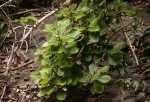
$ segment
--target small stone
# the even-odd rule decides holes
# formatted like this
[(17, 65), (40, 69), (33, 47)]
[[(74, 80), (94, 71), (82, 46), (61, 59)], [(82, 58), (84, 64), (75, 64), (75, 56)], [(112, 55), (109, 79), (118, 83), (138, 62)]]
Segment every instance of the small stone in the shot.
[(29, 98), (30, 96), (31, 95), (27, 95), (26, 98)]
[(28, 81), (30, 79), (28, 78), (24, 78), (24, 81)]
[(19, 92), (21, 90), (17, 89), (16, 88), (16, 92)]

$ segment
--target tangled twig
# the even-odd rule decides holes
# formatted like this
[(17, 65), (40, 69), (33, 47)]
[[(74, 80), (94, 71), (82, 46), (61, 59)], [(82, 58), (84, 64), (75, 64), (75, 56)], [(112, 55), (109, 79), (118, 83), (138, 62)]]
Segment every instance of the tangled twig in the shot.
[[(14, 58), (14, 54), (20, 47), (21, 46), (20, 43), (26, 42), (26, 38), (30, 35), (33, 30), (33, 29), (37, 28), (37, 26), (50, 16), (54, 14), (54, 12), (58, 9), (54, 10), (43, 17), (37, 22), (32, 26), (28, 28), (28, 32), (25, 32), (24, 30), (24, 35), (19, 42), (17, 41), (13, 42), (11, 49), (10, 55), (8, 57), (6, 69), (3, 74), (3, 75), (7, 77), (9, 72), (10, 71), (18, 69), (28, 65), (34, 62), (34, 59), (26, 63), (25, 63), (22, 65), (16, 68), (12, 68), (12, 64), (14, 59), (13, 56)], [(12, 32), (15, 34), (16, 34), (13, 27), (11, 22), (11, 18), (9, 18), (9, 16), (3, 11), (8, 20), (8, 22), (10, 26), (13, 30)], [(3, 87), (3, 92), (1, 96), (1, 98), (2, 100), (5, 94), (7, 82)], [(9, 0), (9, 1), (1, 5), (0, 6), (1, 10), (2, 8), (2, 7), (12, 2), (14, 0)], [(1, 99), (0, 101), (2, 101)]]

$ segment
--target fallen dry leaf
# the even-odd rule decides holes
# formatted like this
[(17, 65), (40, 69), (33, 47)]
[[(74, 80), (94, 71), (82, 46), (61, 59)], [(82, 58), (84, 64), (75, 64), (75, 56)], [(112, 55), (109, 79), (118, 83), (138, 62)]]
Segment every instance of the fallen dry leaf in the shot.
[(23, 59), (18, 59), (18, 63), (20, 64), (24, 64), (25, 62), (25, 60)]
[(140, 97), (145, 98), (146, 94), (144, 92), (140, 92), (139, 95)]

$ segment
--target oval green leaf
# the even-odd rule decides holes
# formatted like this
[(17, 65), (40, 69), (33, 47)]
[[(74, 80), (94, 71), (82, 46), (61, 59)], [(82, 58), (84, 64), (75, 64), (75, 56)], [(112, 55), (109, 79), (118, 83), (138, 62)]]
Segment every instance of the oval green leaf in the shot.
[(79, 81), (81, 83), (86, 83), (89, 79), (87, 76), (86, 77), (80, 78)]
[(98, 82), (94, 82), (93, 86), (94, 88), (95, 93), (100, 93), (98, 94), (103, 93), (104, 89), (104, 85)]
[(65, 100), (66, 99), (67, 93), (66, 91), (57, 91), (56, 96), (57, 99), (61, 101)]
[(105, 76), (102, 76), (96, 79), (100, 82), (103, 83), (108, 83), (111, 79), (112, 78), (108, 75), (103, 75)]
[(123, 47), (124, 47), (125, 43), (126, 42), (121, 42), (117, 44), (116, 44), (110, 52), (112, 53), (110, 54), (114, 54), (120, 52)]
[(62, 10), (64, 9), (57, 9), (59, 10), (55, 11), (54, 15), (57, 17), (61, 17), (66, 15), (66, 13)]
[(89, 71), (91, 75), (94, 75), (95, 70), (95, 66), (96, 65), (93, 64), (89, 65)]
[(119, 59), (118, 59), (113, 55), (109, 55), (108, 58), (108, 63), (112, 65), (118, 65), (119, 63)]

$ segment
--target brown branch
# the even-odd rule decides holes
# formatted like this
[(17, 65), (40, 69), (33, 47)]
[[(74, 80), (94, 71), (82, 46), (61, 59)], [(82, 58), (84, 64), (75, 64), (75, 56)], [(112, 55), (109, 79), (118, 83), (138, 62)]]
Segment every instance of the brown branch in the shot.
[(132, 45), (130, 40), (126, 32), (124, 32), (124, 34), (127, 40), (131, 50), (134, 57), (136, 61), (137, 65), (139, 65), (139, 62), (137, 57), (135, 53), (135, 47)]
[[(24, 67), (29, 65), (35, 62), (33, 61), (36, 59), (34, 59), (30, 60), (30, 61), (20, 65), (21, 66), (15, 67), (17, 68), (10, 69), (10, 71), (14, 71)], [(4, 73), (5, 71), (4, 70), (0, 72), (0, 73)]]
[(12, 50), (8, 60), (6, 69), (3, 75), (6, 76), (8, 76), (8, 73), (11, 68), (12, 61), (13, 59), (13, 55), (16, 50), (15, 49), (15, 43), (13, 43), (12, 48)]
[(37, 26), (50, 16), (54, 14), (54, 12), (58, 9), (56, 9), (52, 11), (43, 17), (38, 21), (37, 20), (36, 24), (33, 25), (25, 35), (25, 37), (24, 35), (20, 41), (22, 42), (30, 35), (34, 28), (37, 28)]
[(36, 11), (40, 11), (40, 9), (30, 9), (28, 10), (27, 10), (19, 12), (12, 14), (9, 15), (11, 16), (19, 15), (23, 14)]
[[(14, 42), (11, 49), (10, 55), (8, 57), (7, 65), (6, 69), (3, 74), (3, 75), (7, 77), (10, 70), (11, 71), (12, 71), (26, 66), (34, 62), (34, 59), (26, 63), (22, 64), (23, 65), (16, 67), (18, 68), (12, 68), (14, 69), (10, 68), (13, 66), (11, 66), (13, 62), (13, 59), (15, 51), (17, 51), (19, 47), (19, 43), (18, 42)], [(29, 28), (29, 31), (24, 35), (20, 41), (22, 44), (24, 42), (26, 38), (30, 35), (33, 30), (33, 29), (37, 28), (37, 26), (50, 16), (54, 14), (54, 12), (58, 9), (56, 9), (54, 10), (43, 17), (37, 22), (35, 23), (37, 24), (35, 24)], [(10, 0), (5, 3), (1, 5), (0, 6), (1, 10), (2, 8), (2, 7), (12, 2), (14, 0)], [(6, 17), (8, 18), (9, 23), (12, 28), (13, 28), (12, 23), (11, 25), (11, 20), (8, 15), (4, 12)], [(1, 99), (2, 99), (3, 99), (3, 98), (5, 94), (6, 88), (6, 84), (3, 89), (3, 94), (2, 92)], [(1, 102), (3, 101), (1, 100), (0, 101)]]
[[(123, 31), (123, 35), (124, 34), (126, 38), (130, 48), (132, 52), (134, 58), (135, 58), (137, 65), (139, 65), (139, 62), (137, 56), (135, 52), (135, 46), (133, 46), (126, 32), (127, 30), (127, 25), (126, 27), (126, 31)], [(123, 23), (121, 22), (122, 27), (123, 25)], [(122, 19), (121, 20), (122, 22)]]
[(0, 5), (0, 8), (2, 8), (2, 7), (7, 5), (12, 2), (14, 1), (12, 0), (10, 0), (4, 3), (5, 4)]
[[(8, 76), (8, 73), (11, 68), (11, 66), (13, 59), (13, 55), (16, 50), (17, 50), (15, 46), (16, 42), (14, 42), (12, 46), (10, 56), (9, 54), (7, 64), (6, 71), (4, 72), (4, 76)], [(2, 8), (0, 8), (3, 12), (8, 20), (9, 26), (10, 26), (12, 30), (15, 35), (16, 38), (16, 33), (13, 29), (13, 27), (11, 19)]]
[[(14, 52), (19, 48), (17, 43), (17, 48), (15, 47), (16, 43), (17, 42), (14, 42), (11, 50), (12, 50), (7, 63), (7, 67), (5, 72), (4, 73), (5, 77), (6, 75), (7, 77), (9, 70), (15, 70), (22, 67), (26, 66), (34, 62), (34, 60), (33, 60), (18, 67), (14, 69), (11, 69), (11, 65), (13, 57)], [(37, 23), (30, 27), (32, 28), (29, 28), (29, 31), (24, 35), (20, 41), (21, 41), (22, 44), (24, 41), (30, 34), (34, 28), (37, 28), (37, 26), (50, 16), (54, 14), (54, 12), (58, 9), (54, 10), (43, 17), (37, 22), (35, 22)], [(10, 22), (11, 24), (11, 19), (7, 16)]]
[(12, 71), (26, 66), (33, 63), (35, 59), (32, 59), (32, 60), (19, 66), (11, 70)]
[(6, 90), (6, 82), (3, 88), (3, 91), (1, 97), (0, 102), (4, 102), (2, 100), (5, 94)]
[(77, 60), (85, 47), (82, 47), (80, 51), (76, 57)]

